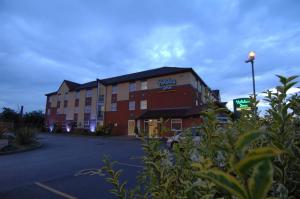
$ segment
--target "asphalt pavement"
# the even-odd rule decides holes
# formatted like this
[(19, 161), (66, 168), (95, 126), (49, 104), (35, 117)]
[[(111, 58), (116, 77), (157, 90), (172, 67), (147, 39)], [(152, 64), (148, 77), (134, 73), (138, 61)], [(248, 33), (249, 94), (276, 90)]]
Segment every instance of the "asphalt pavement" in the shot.
[(120, 179), (129, 181), (127, 187), (132, 187), (135, 183), (135, 178), (142, 165), (138, 158), (143, 154), (140, 141), (131, 137), (111, 137), (107, 138), (101, 137), (77, 136), (50, 134), (39, 134), (39, 140), (43, 143), (43, 147), (32, 151), (21, 153), (0, 156), (0, 199), (60, 199), (64, 198), (73, 199), (77, 198), (88, 199), (105, 199), (114, 198), (108, 191), (112, 186), (106, 182), (102, 176), (94, 175), (80, 175), (88, 171), (98, 169), (103, 165), (102, 160), (105, 154), (111, 158), (109, 159), (118, 161), (116, 168), (124, 170)]

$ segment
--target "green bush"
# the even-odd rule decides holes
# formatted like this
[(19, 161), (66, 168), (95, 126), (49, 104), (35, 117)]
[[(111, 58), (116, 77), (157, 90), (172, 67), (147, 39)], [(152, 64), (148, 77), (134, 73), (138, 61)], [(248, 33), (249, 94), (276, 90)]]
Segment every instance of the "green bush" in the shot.
[(258, 102), (251, 98), (252, 110), (242, 112), (239, 118), (225, 125), (219, 124), (216, 116), (220, 113), (224, 114), (228, 111), (217, 107), (211, 102), (201, 114), (203, 121), (200, 127), (203, 134), (200, 144), (196, 144), (190, 135), (177, 144), (172, 152), (164, 148), (159, 140), (142, 138), (144, 154), (142, 160), (144, 165), (137, 178), (137, 186), (132, 189), (127, 189), (127, 183), (120, 181), (121, 170), (114, 170), (114, 163), (105, 157), (103, 161), (105, 165), (98, 171), (98, 175), (106, 175), (106, 181), (114, 187), (109, 191), (119, 198), (155, 198), (160, 199), (203, 198), (229, 198), (252, 199), (275, 198), (285, 199), (292, 198), (300, 198), (299, 188), (300, 180), (300, 160), (299, 97), (295, 96), (290, 96), (286, 93), (295, 83), (296, 76), (286, 78), (279, 75), (280, 84), (275, 92), (266, 91), (266, 100), (270, 106), (264, 118), (258, 115), (257, 106)]
[(108, 124), (107, 126), (101, 125), (97, 125), (95, 133), (97, 136), (108, 136), (112, 134), (113, 124)]
[(16, 131), (15, 135), (16, 143), (19, 145), (29, 145), (35, 142), (36, 138), (35, 129), (24, 127), (26, 128), (21, 128)]
[(5, 132), (6, 134), (7, 129), (4, 127), (0, 127), (0, 140), (4, 134)]

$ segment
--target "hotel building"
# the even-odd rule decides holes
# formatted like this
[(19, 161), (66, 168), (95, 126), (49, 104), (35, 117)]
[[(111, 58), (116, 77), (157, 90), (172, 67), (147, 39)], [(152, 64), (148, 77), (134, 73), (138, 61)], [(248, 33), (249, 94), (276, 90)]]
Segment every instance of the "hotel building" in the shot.
[(82, 84), (64, 80), (56, 92), (46, 94), (47, 99), (46, 104), (46, 125), (51, 129), (55, 124), (68, 131), (73, 128), (89, 129), (92, 133), (98, 125), (113, 125), (112, 133), (115, 135), (134, 135), (136, 130), (145, 132), (150, 136), (156, 136), (163, 124), (173, 133), (198, 124), (201, 122), (199, 113), (206, 102), (207, 96), (214, 101), (220, 101), (219, 90), (211, 90), (192, 68), (166, 67), (154, 69), (105, 79), (100, 79)]

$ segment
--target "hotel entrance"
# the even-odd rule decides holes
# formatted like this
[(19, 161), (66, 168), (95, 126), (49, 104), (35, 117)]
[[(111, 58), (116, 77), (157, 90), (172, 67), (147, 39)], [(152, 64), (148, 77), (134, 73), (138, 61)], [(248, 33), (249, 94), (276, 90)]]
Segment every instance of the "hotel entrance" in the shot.
[(154, 119), (148, 119), (150, 120), (145, 120), (144, 123), (144, 127), (145, 131), (149, 138), (150, 137), (159, 137), (160, 127), (161, 129), (161, 124), (160, 120)]
[(128, 135), (130, 136), (134, 136), (135, 134), (135, 120), (128, 120)]

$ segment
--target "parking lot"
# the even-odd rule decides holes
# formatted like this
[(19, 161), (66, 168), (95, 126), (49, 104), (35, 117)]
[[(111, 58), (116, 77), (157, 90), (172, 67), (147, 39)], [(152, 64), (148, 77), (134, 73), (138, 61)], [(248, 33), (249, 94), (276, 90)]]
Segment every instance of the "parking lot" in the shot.
[(111, 186), (105, 182), (103, 177), (96, 175), (78, 175), (83, 171), (97, 169), (103, 166), (102, 160), (104, 155), (108, 155), (113, 160), (119, 161), (116, 167), (123, 170), (122, 179), (128, 180), (128, 187), (132, 186), (135, 182), (136, 173), (141, 169), (141, 163), (137, 157), (142, 155), (141, 142), (135, 138), (123, 137), (112, 137), (108, 138), (98, 137), (40, 134), (39, 139), (43, 144), (42, 148), (35, 150), (22, 153), (0, 156), (0, 199), (21, 198), (41, 198), (46, 199), (67, 198), (71, 199), (78, 198), (85, 198), (89, 199), (98, 198), (113, 198), (109, 191)]

